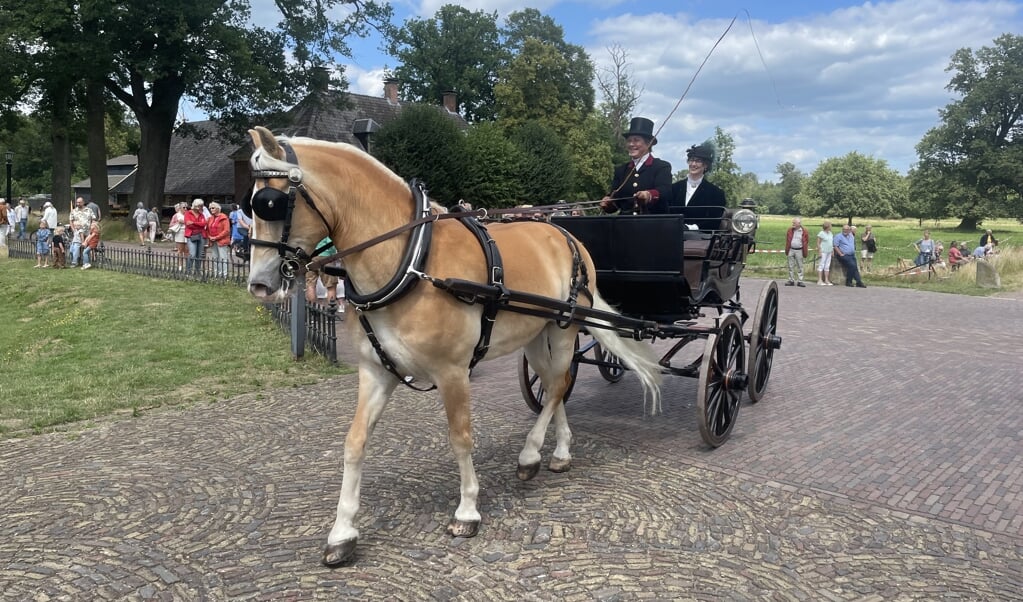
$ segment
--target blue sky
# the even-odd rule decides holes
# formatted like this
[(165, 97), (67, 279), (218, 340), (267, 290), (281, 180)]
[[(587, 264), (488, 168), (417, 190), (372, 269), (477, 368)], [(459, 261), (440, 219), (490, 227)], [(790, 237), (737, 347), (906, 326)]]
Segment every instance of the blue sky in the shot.
[[(609, 64), (608, 46), (618, 45), (626, 50), (634, 79), (643, 91), (636, 114), (652, 118), (661, 130), (655, 153), (672, 163), (677, 172), (683, 165), (684, 149), (713, 135), (715, 126), (721, 126), (737, 142), (734, 158), (743, 171), (752, 171), (762, 179), (776, 180), (775, 167), (789, 161), (808, 174), (823, 160), (855, 151), (887, 161), (891, 167), (904, 174), (917, 159), (914, 148), (926, 131), (939, 123), (939, 110), (955, 98), (945, 89), (951, 74), (944, 71), (954, 50), (965, 47), (980, 49), (1002, 34), (1023, 32), (1023, 2), (1002, 0), (896, 0), (887, 2), (815, 1), (645, 0), (637, 3), (614, 0), (474, 0), (458, 3), (471, 10), (496, 11), (501, 17), (527, 6), (552, 16), (564, 28), (567, 41), (584, 46), (599, 69)], [(379, 51), (381, 39), (352, 40), (354, 55), (345, 67), (352, 92), (382, 95), (382, 74), (397, 62)], [(393, 1), (397, 23), (408, 17), (432, 17), (445, 0)], [(709, 60), (676, 113), (665, 121), (701, 62), (736, 15), (736, 23)], [(763, 59), (754, 44), (751, 26)]]

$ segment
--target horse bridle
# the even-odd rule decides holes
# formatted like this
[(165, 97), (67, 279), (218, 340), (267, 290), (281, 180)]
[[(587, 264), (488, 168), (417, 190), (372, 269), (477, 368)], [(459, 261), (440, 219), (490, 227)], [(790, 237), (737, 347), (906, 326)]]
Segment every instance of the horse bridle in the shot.
[[(258, 216), (265, 221), (284, 221), (283, 230), (279, 242), (251, 238), (250, 243), (255, 246), (276, 248), (282, 260), (280, 269), (282, 276), (290, 282), (303, 273), (308, 262), (328, 249), (329, 245), (315, 249), (311, 255), (300, 247), (288, 244), (296, 200), (299, 194), (321, 219), (329, 232), (330, 227), (326, 219), (315, 203), (302, 181), (303, 175), (302, 171), (297, 165), (297, 157), (289, 144), (280, 140), (279, 144), (285, 151), (285, 160), (295, 166), (287, 170), (252, 170), (252, 178), (264, 180), (265, 186), (241, 202), (242, 209), (246, 214)], [(289, 185), (287, 192), (272, 187), (265, 181), (274, 178), (287, 178)]]

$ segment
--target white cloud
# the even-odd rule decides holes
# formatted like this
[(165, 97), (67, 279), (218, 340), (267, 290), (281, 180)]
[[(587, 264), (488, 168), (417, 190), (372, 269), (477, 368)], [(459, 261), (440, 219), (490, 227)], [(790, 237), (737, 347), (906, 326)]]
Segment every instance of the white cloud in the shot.
[[(745, 170), (773, 180), (775, 165), (789, 160), (806, 173), (812, 171), (821, 160), (855, 151), (887, 160), (890, 166), (904, 173), (916, 159), (914, 146), (928, 129), (939, 124), (937, 111), (953, 98), (945, 89), (951, 75), (944, 70), (957, 48), (986, 46), (1013, 24), (1019, 25), (1021, 5), (1009, 2), (958, 2), (950, 0), (898, 0), (835, 10), (830, 13), (776, 23), (755, 20), (752, 26), (767, 69), (762, 63), (747, 22), (737, 21), (707, 62), (680, 108), (661, 132), (658, 154), (680, 165), (686, 147), (713, 135), (714, 126), (720, 126), (737, 140), (735, 160)], [(592, 24), (587, 50), (598, 65), (608, 64), (607, 46), (615, 42), (627, 49), (636, 81), (646, 88), (637, 112), (662, 123), (728, 23), (728, 19), (699, 19), (680, 11), (674, 14), (624, 14)]]

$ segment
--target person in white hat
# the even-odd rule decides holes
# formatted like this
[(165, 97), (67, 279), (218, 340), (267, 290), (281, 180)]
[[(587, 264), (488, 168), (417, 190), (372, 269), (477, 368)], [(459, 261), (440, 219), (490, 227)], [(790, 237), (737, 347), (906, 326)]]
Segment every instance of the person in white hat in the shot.
[(45, 220), (50, 228), (55, 228), (58, 223), (58, 216), (57, 211), (50, 201), (46, 201), (43, 206), (42, 220)]

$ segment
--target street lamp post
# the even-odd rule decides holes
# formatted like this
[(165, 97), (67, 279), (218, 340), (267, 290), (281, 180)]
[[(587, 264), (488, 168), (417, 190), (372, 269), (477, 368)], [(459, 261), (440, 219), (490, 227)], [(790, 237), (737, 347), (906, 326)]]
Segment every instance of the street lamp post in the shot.
[(6, 151), (5, 155), (6, 163), (6, 199), (9, 206), (12, 204), (12, 165), (14, 153), (11, 151)]

